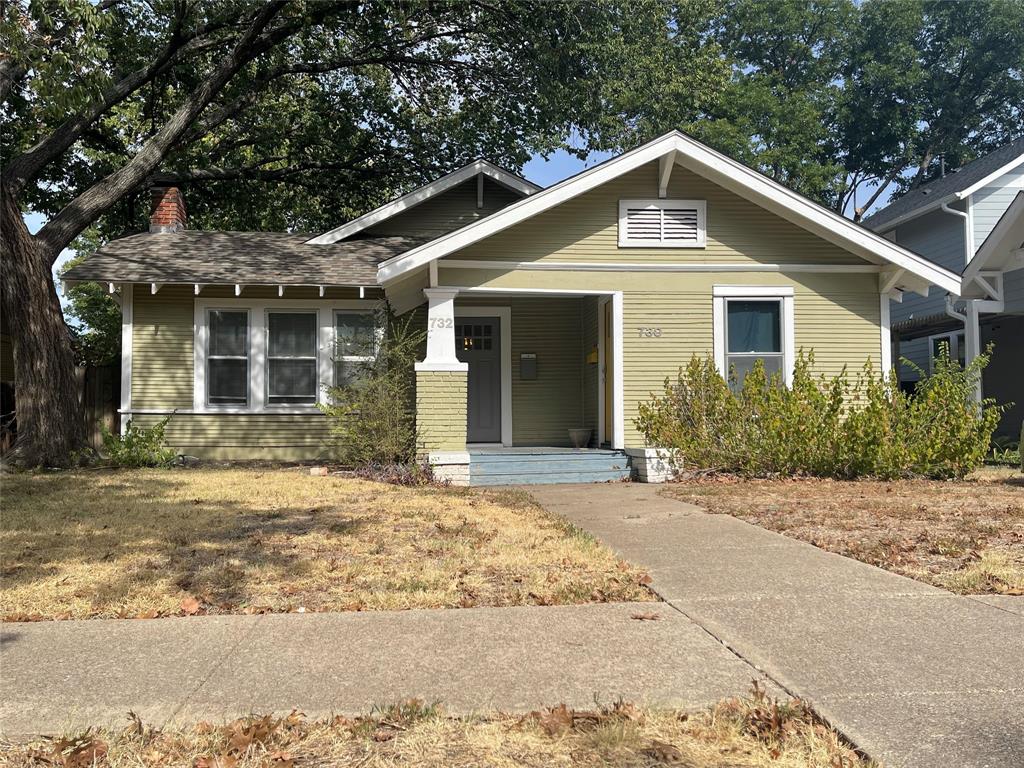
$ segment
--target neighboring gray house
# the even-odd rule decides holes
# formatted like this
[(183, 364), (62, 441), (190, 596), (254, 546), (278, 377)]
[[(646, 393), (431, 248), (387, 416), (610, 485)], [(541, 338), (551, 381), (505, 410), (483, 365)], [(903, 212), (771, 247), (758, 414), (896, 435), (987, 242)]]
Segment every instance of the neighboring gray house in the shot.
[(1018, 435), (1024, 411), (1024, 259), (1021, 252), (1024, 222), (1024, 136), (968, 164), (906, 194), (864, 221), (865, 225), (893, 241), (963, 276), (962, 289), (956, 297), (933, 286), (927, 297), (896, 292), (889, 312), (895, 359), (906, 358), (915, 365), (899, 364), (900, 381), (910, 388), (920, 377), (920, 371), (928, 372), (941, 343), (948, 342), (952, 354), (965, 362), (971, 360), (991, 342), (995, 344), (993, 359), (985, 373), (982, 396), (1016, 404), (1000, 424), (999, 433)]

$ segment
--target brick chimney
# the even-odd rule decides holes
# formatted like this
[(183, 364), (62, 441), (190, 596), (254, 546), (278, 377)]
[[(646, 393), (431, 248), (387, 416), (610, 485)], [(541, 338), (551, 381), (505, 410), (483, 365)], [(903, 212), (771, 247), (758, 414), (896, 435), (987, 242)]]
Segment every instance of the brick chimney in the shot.
[(186, 228), (186, 213), (182, 195), (178, 187), (170, 187), (162, 188), (158, 187), (151, 190), (151, 198), (150, 233), (170, 233), (182, 231)]

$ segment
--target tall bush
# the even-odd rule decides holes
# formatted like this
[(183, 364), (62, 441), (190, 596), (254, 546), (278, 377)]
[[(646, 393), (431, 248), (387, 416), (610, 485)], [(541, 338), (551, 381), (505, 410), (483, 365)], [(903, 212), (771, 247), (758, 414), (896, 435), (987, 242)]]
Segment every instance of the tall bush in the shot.
[(337, 439), (338, 459), (345, 465), (353, 467), (375, 467), (414, 464), (416, 455), (415, 387), (414, 364), (426, 337), (426, 332), (413, 327), (413, 317), (395, 318), (389, 311), (381, 310), (376, 326), (385, 330), (364, 354), (365, 360), (351, 365), (347, 381), (329, 390), (330, 403), (319, 406), (329, 419), (331, 432)]
[(669, 449), (679, 470), (732, 472), (750, 476), (805, 475), (847, 478), (866, 476), (889, 478), (913, 476), (962, 477), (982, 463), (1003, 408), (990, 399), (978, 404), (971, 397), (989, 359), (988, 350), (964, 369), (942, 349), (931, 374), (923, 377), (913, 396), (901, 391), (894, 372), (884, 376), (876, 372), (869, 361), (853, 380), (845, 369), (836, 376), (813, 375), (814, 353), (799, 353), (790, 387), (777, 374), (769, 378), (759, 362), (739, 384), (733, 375), (727, 383), (711, 360), (694, 357), (674, 380), (666, 380), (663, 392), (640, 404), (636, 425), (650, 445)]

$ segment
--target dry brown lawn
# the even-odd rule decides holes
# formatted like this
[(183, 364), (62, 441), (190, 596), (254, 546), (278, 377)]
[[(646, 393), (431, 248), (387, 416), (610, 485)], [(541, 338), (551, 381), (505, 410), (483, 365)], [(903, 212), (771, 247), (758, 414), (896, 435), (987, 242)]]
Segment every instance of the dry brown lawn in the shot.
[(714, 512), (728, 514), (831, 551), (963, 594), (1024, 594), (1024, 477), (1011, 471), (985, 471), (964, 482), (913, 480), (890, 482), (813, 480), (747, 480), (724, 478), (680, 482), (667, 487), (666, 493)]
[(8, 620), (109, 617), (153, 617), (173, 614), (369, 610), (653, 600), (645, 574), (619, 559), (593, 538), (542, 510), (523, 493), (432, 488), (406, 488), (336, 476), (312, 477), (303, 469), (209, 469), (101, 471), (5, 475), (0, 480), (0, 616)]
[(297, 765), (434, 768), (539, 766), (616, 767), (672, 765), (696, 768), (867, 768), (872, 764), (858, 756), (800, 702), (778, 703), (757, 697), (727, 700), (699, 714), (641, 710), (625, 702), (598, 711), (576, 712), (562, 707), (523, 716), (502, 715), (462, 719), (447, 718), (437, 709), (414, 701), (384, 709), (365, 717), (311, 722), (297, 713), (282, 719), (251, 717), (220, 726), (202, 722), (194, 727), (157, 731), (134, 719), (123, 731), (102, 730), (63, 739), (39, 741), (0, 749), (0, 766), (150, 766), (189, 765), (201, 768), (288, 768)]

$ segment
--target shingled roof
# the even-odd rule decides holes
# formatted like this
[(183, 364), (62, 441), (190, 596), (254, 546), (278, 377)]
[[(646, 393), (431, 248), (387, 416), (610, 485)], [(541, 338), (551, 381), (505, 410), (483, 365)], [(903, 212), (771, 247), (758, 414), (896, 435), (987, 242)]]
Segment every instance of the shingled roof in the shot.
[(165, 283), (377, 286), (377, 264), (420, 244), (424, 240), (399, 236), (356, 239), (324, 245), (309, 245), (310, 234), (220, 231), (186, 231), (172, 233), (138, 234), (111, 241), (83, 262), (64, 273), (63, 278), (70, 281)]
[(1024, 136), (1009, 143), (967, 164), (958, 170), (923, 184), (919, 187), (906, 193), (879, 211), (863, 220), (864, 225), (876, 231), (882, 231), (892, 222), (905, 219), (920, 211), (937, 207), (944, 202), (950, 202), (984, 180), (1024, 156)]

